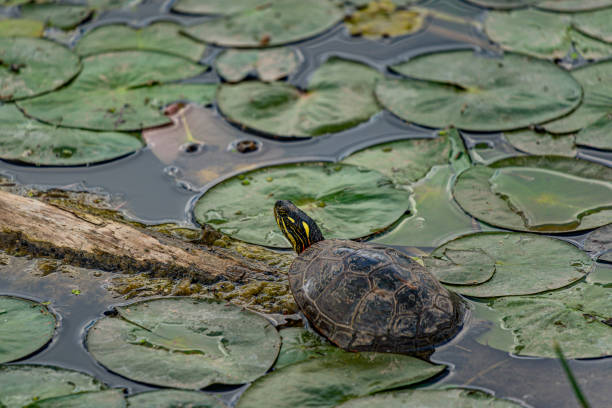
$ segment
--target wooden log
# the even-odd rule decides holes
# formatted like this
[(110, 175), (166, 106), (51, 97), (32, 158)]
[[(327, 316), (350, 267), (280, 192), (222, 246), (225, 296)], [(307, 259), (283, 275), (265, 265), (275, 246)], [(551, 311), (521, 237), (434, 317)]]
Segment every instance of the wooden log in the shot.
[(267, 266), (221, 249), (198, 246), (170, 237), (135, 228), (129, 225), (84, 213), (74, 213), (34, 199), (0, 191), (0, 247), (11, 253), (54, 258), (76, 266), (126, 273), (149, 272), (154, 276), (190, 278), (194, 281), (206, 283), (221, 280), (240, 281), (249, 278), (276, 280), (281, 274)]

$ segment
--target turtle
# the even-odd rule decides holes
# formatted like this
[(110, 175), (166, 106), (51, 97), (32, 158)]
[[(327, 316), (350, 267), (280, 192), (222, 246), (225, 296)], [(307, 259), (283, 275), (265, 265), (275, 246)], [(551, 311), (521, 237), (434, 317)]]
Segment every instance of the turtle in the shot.
[(350, 351), (372, 351), (413, 354), (426, 353), (455, 336), (462, 327), (466, 306), (459, 296), (443, 287), (440, 283), (424, 266), (397, 249), (349, 240), (325, 239), (317, 225), (312, 219), (290, 201), (280, 200), (275, 203), (274, 214), (277, 224), (298, 255), (289, 267), (288, 278), (291, 291), (297, 304), (311, 325), (322, 335), (341, 348)]

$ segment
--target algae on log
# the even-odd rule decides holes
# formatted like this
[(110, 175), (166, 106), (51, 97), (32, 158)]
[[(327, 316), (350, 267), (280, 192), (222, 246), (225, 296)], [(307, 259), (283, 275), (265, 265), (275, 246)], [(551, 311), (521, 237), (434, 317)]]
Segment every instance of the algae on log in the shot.
[(267, 266), (220, 249), (198, 246), (176, 239), (141, 230), (125, 224), (87, 214), (78, 214), (32, 199), (0, 191), (0, 248), (16, 253), (55, 258), (76, 266), (94, 268), (125, 273), (148, 272), (155, 276), (182, 278), (190, 277), (195, 282), (209, 282), (223, 280), (239, 281), (250, 278), (261, 280), (274, 280), (282, 273)]

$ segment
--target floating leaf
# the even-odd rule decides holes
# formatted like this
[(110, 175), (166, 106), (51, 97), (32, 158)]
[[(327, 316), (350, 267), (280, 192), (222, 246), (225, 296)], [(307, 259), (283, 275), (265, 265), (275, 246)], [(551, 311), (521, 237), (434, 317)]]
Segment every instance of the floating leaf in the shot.
[(50, 366), (28, 365), (5, 365), (0, 367), (0, 384), (2, 384), (2, 392), (0, 392), (0, 406), (8, 408), (19, 408), (39, 400), (86, 391), (95, 391), (103, 389), (103, 385), (91, 376), (75, 371)]
[(536, 60), (526, 56), (508, 53), (501, 59), (478, 56), (469, 51), (452, 51), (424, 55), (392, 67), (395, 71), (415, 79), (387, 80), (379, 83), (376, 88), (376, 94), (380, 102), (389, 110), (403, 119), (429, 127), (442, 127), (453, 125), (463, 129), (478, 131), (511, 130), (546, 121), (563, 115), (571, 111), (581, 102), (581, 88), (569, 73), (546, 61)]
[(454, 197), (462, 208), (470, 214), (486, 223), (504, 228), (522, 231), (551, 232), (564, 232), (584, 230), (607, 224), (612, 221), (612, 169), (596, 163), (557, 156), (521, 156), (501, 160), (486, 166), (478, 166), (468, 169), (458, 177), (453, 190)]
[(303, 328), (296, 327), (293, 327), (280, 330), (280, 334), (282, 341), (280, 352), (274, 367), (275, 370), (294, 364), (316, 358), (320, 358), (335, 353), (344, 353), (344, 351), (337, 347), (332, 345), (326, 341), (320, 336)]
[(612, 26), (609, 21), (612, 21), (612, 8), (608, 9), (586, 13), (578, 13), (573, 16), (573, 24), (576, 29), (594, 38), (611, 43), (612, 43)]
[(334, 26), (343, 16), (342, 11), (331, 2), (327, 0), (310, 0), (306, 2), (299, 0), (277, 0), (273, 2), (266, 2), (259, 6), (248, 9), (244, 9), (228, 16), (208, 21), (200, 25), (192, 26), (184, 31), (190, 35), (207, 43), (228, 47), (261, 47), (279, 45), (306, 39), (314, 36)]
[(612, 355), (612, 328), (604, 322), (612, 317), (612, 289), (600, 286), (581, 283), (569, 289), (532, 296), (511, 297), (493, 300), (490, 306), (502, 315), (502, 324), (514, 334), (515, 344), (511, 352), (521, 355), (544, 357), (554, 357), (553, 342), (557, 342), (562, 348), (567, 358), (592, 358)]
[(356, 238), (366, 236), (388, 226), (398, 219), (409, 206), (409, 194), (394, 187), (390, 179), (375, 171), (342, 164), (305, 163), (270, 167), (253, 171), (230, 179), (215, 186), (199, 199), (194, 209), (195, 219), (202, 224), (208, 224), (214, 228), (235, 238), (252, 243), (276, 247), (291, 247), (276, 224), (273, 214), (274, 203), (278, 200), (290, 200), (313, 218), (326, 238)]
[(127, 398), (129, 408), (178, 408), (182, 407), (189, 408), (225, 408), (225, 405), (212, 395), (200, 392), (176, 390), (161, 390), (157, 391), (146, 392), (133, 395)]
[(309, 407), (330, 408), (350, 398), (368, 395), (384, 390), (413, 384), (434, 376), (444, 370), (444, 366), (432, 364), (410, 356), (382, 353), (361, 353), (339, 352), (288, 366), (274, 371), (256, 381), (247, 389), (238, 402), (237, 408), (246, 408), (267, 406), (276, 408), (291, 407)]
[(448, 389), (428, 389), (408, 390), (392, 393), (385, 393), (377, 394), (373, 396), (350, 400), (336, 407), (339, 408), (367, 408), (374, 407), (397, 408), (431, 408), (435, 407), (456, 408), (513, 408), (522, 406), (513, 402), (506, 400), (498, 399), (491, 395), (479, 390), (455, 388)]
[(55, 89), (63, 85), (75, 76), (81, 68), (78, 57), (66, 48), (50, 41), (32, 38), (0, 38), (0, 100), (16, 100), (41, 94)]
[(351, 35), (359, 35), (368, 38), (393, 37), (414, 33), (418, 31), (423, 27), (426, 15), (422, 11), (416, 10), (396, 10), (396, 6), (392, 0), (380, 0), (369, 2), (366, 8), (355, 12), (345, 20)]
[(424, 262), (427, 269), (431, 272), (443, 283), (455, 285), (475, 285), (483, 283), (492, 278), (495, 271), (495, 260), (483, 250), (478, 248), (460, 249), (445, 248), (441, 253), (424, 258)]
[(294, 72), (298, 66), (300, 58), (295, 50), (290, 48), (276, 48), (267, 50), (226, 50), (216, 59), (215, 65), (218, 72), (227, 82), (238, 82), (242, 80), (254, 72), (261, 81), (272, 81), (283, 78)]
[(560, 12), (572, 12), (593, 10), (612, 6), (612, 0), (553, 0), (543, 1), (539, 0), (537, 3), (538, 8)]
[(22, 102), (20, 106), (27, 114), (43, 121), (57, 125), (97, 130), (134, 130), (166, 124), (172, 121), (159, 110), (163, 105), (179, 100), (189, 100), (201, 104), (209, 104), (212, 100), (216, 85), (212, 84), (165, 84), (168, 82), (196, 75), (204, 71), (205, 67), (179, 57), (146, 51), (122, 51), (91, 56), (85, 59), (82, 73), (68, 86), (59, 91)]
[(124, 9), (133, 8), (139, 5), (143, 0), (85, 0), (85, 4), (99, 11), (104, 11), (116, 9)]
[(523, 152), (535, 155), (542, 155), (551, 154), (570, 157), (575, 157), (577, 153), (575, 143), (576, 139), (574, 135), (553, 135), (546, 132), (538, 132), (527, 129), (517, 131), (504, 133), (505, 139), (517, 149)]
[[(101, 26), (88, 33), (80, 39), (75, 49), (78, 55), (87, 56), (111, 51), (138, 50), (153, 51), (172, 54), (196, 61), (200, 60), (205, 50), (205, 45), (195, 42), (179, 33), (181, 26), (176, 24), (165, 22), (159, 22), (140, 29), (135, 29), (123, 24), (114, 24)], [(118, 37), (122, 41), (117, 41)]]
[[(576, 247), (562, 240), (532, 234), (497, 232), (483, 232), (458, 238), (443, 245), (432, 252), (431, 257), (444, 259), (447, 251), (472, 251), (477, 258), (469, 261), (469, 268), (481, 268), (487, 271), (491, 266), (491, 259), (494, 260), (495, 272), (492, 278), (479, 285), (467, 286), (446, 285), (450, 289), (468, 296), (481, 297), (492, 297), (533, 294), (564, 287), (584, 277), (594, 263), (587, 255)], [(482, 250), (484, 256), (479, 256)]]
[(0, 296), (0, 363), (16, 360), (26, 356), (36, 351), (47, 343), (52, 337), (55, 330), (55, 317), (48, 311), (46, 307), (35, 302), (23, 299), (5, 296)]
[(306, 137), (341, 131), (363, 122), (379, 111), (373, 92), (374, 83), (383, 76), (377, 71), (363, 64), (336, 58), (332, 58), (319, 67), (310, 78), (307, 91), (303, 91), (283, 82), (266, 83), (251, 81), (233, 85), (221, 85), (217, 97), (218, 106), (228, 120), (242, 126), (277, 136), (292, 137)]
[(582, 129), (576, 136), (576, 144), (593, 148), (604, 150), (612, 150), (612, 111), (603, 116), (598, 120)]
[(597, 255), (600, 255), (598, 260), (612, 262), (612, 252), (605, 252), (611, 250), (612, 250), (612, 224), (609, 224), (594, 231), (589, 234), (584, 244), (584, 249)]
[(552, 133), (568, 133), (575, 132), (593, 123), (599, 119), (604, 115), (612, 111), (612, 61), (607, 61), (589, 65), (572, 71), (572, 74), (581, 85), (584, 91), (582, 104), (574, 111), (570, 114), (557, 120), (545, 124), (543, 128)]
[(251, 381), (266, 373), (279, 353), (280, 339), (276, 330), (265, 318), (241, 308), (210, 299), (163, 298), (117, 307), (118, 316), (99, 319), (89, 331), (87, 337), (87, 346), (93, 357), (110, 370), (133, 380), (161, 386), (191, 389), (199, 389), (214, 383), (239, 384)]
[(46, 25), (63, 29), (72, 29), (91, 16), (93, 10), (87, 6), (67, 4), (45, 3), (41, 4), (33, 3), (20, 6), (21, 17), (26, 19), (43, 21)]
[[(593, 271), (587, 275), (586, 282), (591, 283), (603, 285), (608, 287), (612, 287), (612, 266), (607, 264), (600, 263), (596, 263)], [(609, 255), (611, 259), (605, 259), (609, 262), (612, 262), (612, 252), (609, 252), (603, 255)]]
[(471, 3), (484, 7), (496, 9), (509, 9), (520, 8), (531, 5), (536, 4), (539, 0), (465, 0)]
[(123, 396), (123, 391), (118, 389), (111, 390), (85, 392), (51, 398), (37, 401), (27, 406), (27, 408), (76, 408), (85, 407), (108, 408), (123, 408), (128, 406)]
[(62, 166), (91, 164), (109, 160), (132, 153), (143, 146), (142, 142), (136, 137), (127, 134), (106, 132), (102, 133), (76, 129), (59, 128), (26, 118), (14, 105), (1, 105), (0, 110), (0, 158), (7, 160), (17, 161), (39, 165), (58, 165)]
[(44, 30), (44, 25), (42, 22), (38, 21), (22, 19), (6, 19), (2, 20), (0, 16), (0, 37), (42, 37)]
[(227, 15), (242, 12), (251, 9), (255, 9), (258, 7), (263, 6), (270, 0), (233, 0), (230, 2), (223, 0), (208, 0), (204, 1), (200, 0), (178, 0), (173, 3), (172, 9), (177, 12), (197, 14), (212, 14)]

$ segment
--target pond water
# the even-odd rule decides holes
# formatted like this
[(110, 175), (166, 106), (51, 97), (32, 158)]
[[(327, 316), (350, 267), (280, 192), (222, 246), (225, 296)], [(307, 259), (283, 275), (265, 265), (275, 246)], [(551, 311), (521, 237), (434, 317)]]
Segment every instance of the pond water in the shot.
[[(109, 193), (123, 203), (121, 208), (130, 218), (148, 224), (171, 222), (197, 227), (191, 212), (196, 200), (207, 190), (242, 171), (272, 164), (311, 161), (336, 162), (365, 147), (400, 139), (436, 137), (431, 129), (407, 124), (387, 111), (380, 112), (361, 125), (335, 134), (297, 140), (283, 141), (244, 131), (224, 121), (216, 106), (203, 108), (191, 107), (192, 115), (208, 118), (201, 126), (202, 133), (212, 120), (215, 130), (202, 148), (187, 149), (174, 163), (163, 163), (149, 147), (117, 160), (85, 167), (35, 167), (0, 160), (0, 173), (11, 178), (17, 183), (43, 190), (48, 188)], [(107, 288), (113, 273), (69, 267), (61, 272), (41, 276), (34, 259), (9, 257), (9, 264), (0, 266), (0, 294), (18, 296), (42, 302), (52, 300), (52, 310), (60, 319), (59, 328), (50, 344), (41, 351), (14, 364), (35, 363), (50, 364), (91, 374), (111, 387), (125, 387), (131, 394), (155, 388), (112, 373), (95, 361), (84, 346), (84, 337), (88, 327), (119, 303), (126, 301)], [(578, 405), (559, 362), (548, 358), (518, 357), (486, 345), (489, 336), (499, 336), (497, 341), (512, 342), (512, 336), (497, 327), (494, 315), (482, 304), (475, 302), (471, 318), (459, 336), (436, 350), (431, 360), (449, 366), (443, 373), (418, 386), (427, 387), (448, 384), (479, 388), (532, 407), (574, 407)], [(310, 74), (329, 56), (339, 56), (363, 62), (382, 71), (388, 66), (413, 56), (441, 50), (472, 49), (485, 53), (496, 53), (500, 50), (472, 25), (434, 18), (429, 20), (425, 29), (413, 35), (393, 39), (371, 40), (350, 36), (341, 24), (314, 38), (295, 44), (304, 59), (299, 69), (287, 79), (290, 83), (304, 88)], [(108, 23), (126, 23), (139, 27), (160, 20), (189, 24), (207, 20), (169, 11), (172, 1), (149, 0), (133, 10), (104, 13), (95, 21), (82, 25), (83, 32)], [(570, 360), (570, 366), (593, 407), (608, 407), (612, 398), (609, 382), (612, 377), (612, 358)], [(521, 153), (496, 133), (462, 132), (463, 140), (473, 162), (486, 163)], [(459, 0), (426, 0), (418, 5), (456, 16), (483, 21), (484, 10)], [(235, 403), (246, 386), (211, 386), (204, 391), (217, 394), (230, 405)], [(580, 147), (578, 157), (612, 166), (612, 153)], [(571, 233), (556, 236), (582, 247), (587, 233)], [(213, 70), (188, 81), (200, 83), (213, 83), (221, 80)], [(241, 154), (236, 148), (237, 142), (255, 141), (256, 151)], [(222, 48), (210, 46), (201, 62), (210, 65)], [(414, 255), (432, 251), (432, 247), (397, 247)], [(203, 169), (212, 169), (210, 175), (198, 178), (193, 175)], [(70, 291), (77, 288), (88, 295), (76, 296)]]

